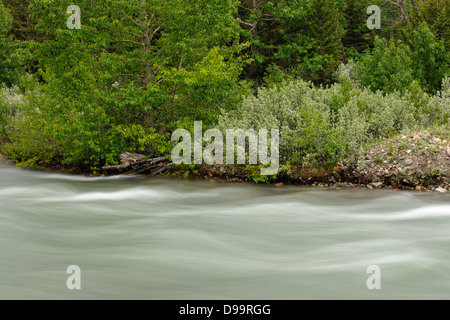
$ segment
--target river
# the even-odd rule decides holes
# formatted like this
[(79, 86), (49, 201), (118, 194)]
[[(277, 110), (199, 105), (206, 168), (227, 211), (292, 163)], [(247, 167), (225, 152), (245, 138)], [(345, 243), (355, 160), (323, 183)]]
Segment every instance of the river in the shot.
[[(324, 190), (291, 186), (279, 187), (263, 185), (221, 183), (212, 181), (193, 181), (170, 178), (92, 178), (26, 170), (2, 164), (0, 168), (0, 299), (450, 299), (450, 195), (444, 194), (362, 189)], [(66, 271), (72, 264), (80, 267), (81, 290), (69, 290), (65, 283), (70, 275)], [(379, 267), (380, 289), (369, 290), (366, 282), (371, 275), (366, 269), (374, 264)]]

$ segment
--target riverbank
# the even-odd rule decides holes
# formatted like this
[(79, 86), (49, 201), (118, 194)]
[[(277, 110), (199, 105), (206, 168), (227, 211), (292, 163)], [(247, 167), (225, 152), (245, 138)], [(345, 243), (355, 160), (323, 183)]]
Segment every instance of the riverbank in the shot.
[(318, 168), (287, 165), (282, 166), (276, 176), (266, 177), (259, 175), (259, 168), (248, 166), (207, 165), (189, 166), (179, 166), (170, 168), (166, 174), (201, 179), (210, 179), (234, 182), (247, 182), (270, 183), (280, 185), (284, 184), (307, 185), (325, 188), (326, 187), (335, 189), (360, 186), (372, 189), (380, 189), (384, 188), (423, 191), (435, 191), (443, 193), (450, 191), (450, 146), (449, 141), (441, 139), (428, 133), (417, 133), (406, 135), (401, 135), (389, 140), (377, 143), (367, 147), (359, 159), (347, 159), (330, 170), (316, 169)]
[[(413, 133), (415, 134), (400, 135), (388, 140), (373, 144), (365, 148), (361, 156), (357, 159), (351, 158), (343, 161), (333, 168), (327, 170), (310, 166), (302, 166), (286, 164), (280, 166), (279, 174), (272, 176), (261, 176), (259, 166), (237, 165), (171, 165), (158, 174), (189, 179), (209, 179), (227, 182), (245, 182), (274, 184), (278, 186), (285, 185), (300, 185), (336, 189), (359, 187), (364, 187), (370, 189), (397, 189), (423, 191), (434, 191), (444, 193), (450, 191), (450, 142), (428, 133)], [(46, 168), (45, 170), (79, 174), (101, 176), (117, 174), (132, 174), (139, 171), (144, 176), (150, 173), (133, 166), (122, 166), (116, 167), (124, 167), (128, 170), (118, 170), (114, 172), (103, 170), (92, 172), (85, 172), (75, 168)], [(7, 159), (0, 153), (0, 159), (14, 165), (14, 161)]]

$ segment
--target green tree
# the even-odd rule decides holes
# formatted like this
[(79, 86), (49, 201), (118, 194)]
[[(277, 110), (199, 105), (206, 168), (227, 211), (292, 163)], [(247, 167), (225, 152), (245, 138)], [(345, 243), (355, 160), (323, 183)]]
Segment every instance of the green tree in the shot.
[[(115, 163), (119, 153), (125, 150), (144, 152), (151, 155), (163, 153), (168, 133), (179, 123), (184, 124), (193, 120), (203, 120), (207, 126), (215, 123), (219, 108), (231, 108), (241, 101), (246, 86), (238, 80), (244, 62), (238, 55), (245, 45), (238, 44), (238, 24), (234, 19), (237, 4), (233, 1), (210, 1), (178, 0), (160, 1), (138, 0), (108, 0), (100, 3), (88, 0), (76, 1), (81, 10), (81, 30), (69, 30), (66, 26), (66, 8), (73, 3), (68, 0), (31, 0), (31, 8), (39, 21), (37, 29), (46, 35), (47, 40), (38, 45), (33, 55), (39, 62), (39, 75), (44, 83), (33, 87), (39, 94), (32, 95), (27, 117), (17, 119), (12, 137), (13, 143), (9, 148), (10, 153), (17, 151), (19, 159), (46, 157), (46, 161), (87, 167)], [(25, 151), (20, 147), (30, 145), (30, 138), (47, 146), (45, 154)], [(23, 127), (33, 127), (35, 134), (26, 136), (21, 134)]]
[(449, 74), (450, 58), (450, 54), (446, 51), (442, 40), (440, 43), (426, 25), (421, 25), (418, 29), (414, 31), (406, 43), (392, 39), (388, 40), (381, 38), (376, 38), (374, 49), (366, 51), (361, 57), (357, 64), (357, 77), (363, 86), (369, 86), (374, 90), (381, 90), (388, 93), (395, 91), (404, 92), (408, 90), (410, 83), (416, 81), (423, 89), (429, 93), (435, 94), (440, 88), (442, 79)]
[(373, 91), (380, 90), (389, 93), (396, 91), (404, 92), (408, 86), (414, 79), (412, 67), (411, 52), (410, 47), (394, 39), (388, 40), (377, 37), (374, 43), (374, 47), (372, 51), (368, 50), (361, 57), (356, 66), (357, 76), (358, 81), (364, 86), (370, 86)]
[(293, 77), (299, 77), (319, 83), (330, 83), (335, 80), (333, 76), (336, 68), (341, 60), (343, 52), (340, 39), (343, 31), (339, 23), (339, 13), (336, 0), (306, 1), (289, 0), (279, 1), (255, 0), (245, 0), (240, 6), (238, 19), (243, 29), (243, 38), (250, 43), (249, 54), (253, 60), (252, 65), (245, 71), (255, 82), (255, 88), (265, 81), (271, 81)]
[(403, 36), (405, 38), (411, 37), (414, 30), (422, 24), (426, 23), (438, 40), (443, 40), (444, 42), (446, 51), (450, 51), (450, 1), (446, 0), (441, 1), (429, 0), (418, 0), (414, 1), (414, 5), (411, 5), (408, 12), (409, 16), (408, 24), (404, 31), (405, 32)]
[(314, 54), (309, 57), (302, 64), (302, 68), (309, 74), (305, 78), (309, 79), (316, 83), (324, 83), (329, 84), (335, 81), (334, 76), (335, 72), (343, 57), (343, 51), (341, 51), (341, 41), (342, 31), (339, 22), (339, 13), (336, 0), (319, 0), (313, 2), (312, 9), (309, 18), (310, 37), (314, 44), (313, 52)]
[(37, 32), (35, 28), (37, 21), (32, 18), (32, 13), (29, 7), (29, 0), (2, 0), (7, 9), (9, 10), (13, 18), (11, 32), (16, 40), (35, 40), (39, 41), (42, 40), (42, 35)]
[(440, 88), (442, 80), (446, 75), (449, 75), (450, 61), (450, 54), (445, 50), (444, 41), (438, 41), (434, 35), (426, 25), (421, 25), (413, 33), (413, 35), (408, 42), (411, 48), (411, 60), (414, 64), (413, 73), (414, 78), (418, 81), (425, 90), (430, 93), (435, 94)]
[(373, 46), (373, 41), (374, 37), (372, 32), (368, 29), (367, 24), (368, 15), (366, 13), (367, 8), (371, 5), (373, 1), (367, 1), (345, 0), (344, 5), (342, 10), (344, 33), (342, 37), (342, 42), (346, 52), (346, 56), (350, 58), (352, 57), (356, 57), (365, 50)]
[(10, 86), (18, 82), (18, 67), (15, 52), (16, 47), (12, 40), (12, 38), (9, 34), (12, 24), (12, 19), (11, 15), (0, 0), (0, 84), (3, 83), (8, 86)]

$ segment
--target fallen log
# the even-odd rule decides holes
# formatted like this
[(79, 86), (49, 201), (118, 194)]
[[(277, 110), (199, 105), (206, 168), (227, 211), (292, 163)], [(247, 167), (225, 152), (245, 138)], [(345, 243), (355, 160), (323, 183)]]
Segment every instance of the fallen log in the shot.
[(162, 172), (167, 169), (167, 167), (171, 165), (172, 164), (174, 163), (171, 162), (167, 164), (156, 171), (155, 171), (150, 175), (156, 175)]
[(125, 152), (121, 154), (121, 158), (120, 160), (123, 164), (119, 165), (109, 166), (103, 166), (102, 170), (106, 171), (110, 174), (117, 174), (125, 176), (138, 175), (155, 175), (159, 173), (164, 171), (171, 163), (168, 159), (164, 157), (160, 157), (148, 159), (141, 159), (146, 157), (142, 155)]
[(138, 161), (131, 163), (121, 165), (107, 166), (103, 166), (102, 169), (107, 171), (122, 170), (127, 169), (131, 167), (140, 166), (147, 164), (155, 164), (160, 162), (169, 161), (164, 157), (160, 157), (158, 158), (147, 159), (139, 161)]

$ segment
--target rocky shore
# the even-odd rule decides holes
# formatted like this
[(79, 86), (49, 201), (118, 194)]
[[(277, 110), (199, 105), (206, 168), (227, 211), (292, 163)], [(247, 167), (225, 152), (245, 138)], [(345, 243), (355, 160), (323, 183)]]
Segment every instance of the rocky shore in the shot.
[(296, 166), (282, 166), (277, 176), (264, 178), (258, 175), (259, 168), (253, 168), (246, 166), (210, 166), (204, 165), (192, 167), (170, 167), (167, 174), (195, 178), (237, 182), (255, 182), (272, 183), (278, 185), (286, 184), (307, 185), (337, 189), (348, 187), (362, 186), (371, 189), (379, 189), (384, 188), (423, 191), (434, 191), (444, 193), (450, 191), (450, 143), (428, 133), (418, 133), (409, 135), (401, 135), (389, 140), (366, 147), (360, 159), (348, 159), (339, 164), (331, 170), (321, 170)]

